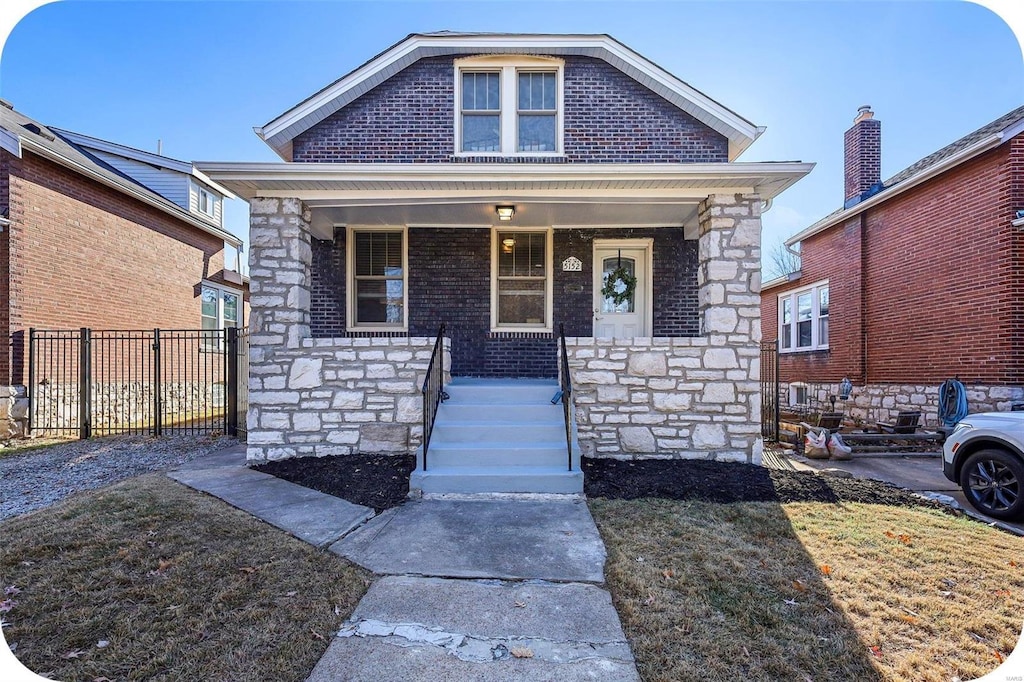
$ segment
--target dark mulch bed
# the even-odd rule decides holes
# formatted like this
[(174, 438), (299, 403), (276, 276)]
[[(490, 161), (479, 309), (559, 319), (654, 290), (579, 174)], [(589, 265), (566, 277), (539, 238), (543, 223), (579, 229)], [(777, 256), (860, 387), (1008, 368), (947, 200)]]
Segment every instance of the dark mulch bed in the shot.
[(415, 455), (363, 455), (359, 454), (316, 458), (312, 457), (291, 459), (265, 463), (254, 467), (258, 470), (306, 487), (381, 511), (401, 504), (407, 497), (409, 490), (409, 475), (415, 467)]
[(893, 485), (874, 481), (831, 477), (814, 473), (771, 469), (744, 464), (694, 460), (617, 460), (584, 458), (583, 463), (586, 496), (614, 499), (634, 499), (644, 497), (658, 497), (672, 499), (687, 499), (724, 503), (747, 501), (797, 502), (857, 502), (896, 506), (922, 505), (941, 506)]
[[(858, 502), (897, 506), (921, 505), (941, 507), (890, 484), (864, 480), (835, 478), (814, 473), (778, 470), (744, 464), (694, 460), (620, 460), (583, 458), (586, 496), (614, 499), (634, 499), (644, 497), (697, 500), (724, 503), (748, 501), (795, 502)], [(331, 457), (294, 459), (265, 463), (254, 468), (283, 479), (381, 511), (402, 503), (409, 492), (409, 475), (416, 465), (412, 455), (348, 455)]]

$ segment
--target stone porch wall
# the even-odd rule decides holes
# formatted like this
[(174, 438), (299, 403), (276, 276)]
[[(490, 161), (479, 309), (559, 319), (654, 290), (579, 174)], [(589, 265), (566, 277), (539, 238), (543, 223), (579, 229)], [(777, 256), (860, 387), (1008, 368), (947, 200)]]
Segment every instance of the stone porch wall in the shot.
[(760, 417), (759, 350), (755, 347), (718, 347), (707, 338), (654, 338), (624, 339), (568, 338), (565, 344), (572, 374), (580, 448), (584, 456), (654, 456), (668, 458), (695, 458), (747, 462), (760, 462)]
[[(869, 384), (854, 387), (849, 401), (836, 400), (836, 411), (843, 411), (852, 418), (873, 422), (894, 422), (900, 411), (919, 410), (922, 414), (922, 423), (930, 427), (938, 426), (939, 385)], [(965, 384), (969, 413), (996, 411), (1008, 411), (1017, 403), (1024, 403), (1024, 387)], [(809, 402), (829, 408), (828, 397), (838, 393), (838, 385), (808, 384)], [(781, 402), (783, 411), (787, 408), (790, 384), (782, 383), (779, 388), (783, 395)]]
[[(252, 353), (250, 362), (247, 458), (251, 461), (263, 461), (305, 456), (345, 455), (356, 452), (375, 453), (413, 453), (422, 441), (422, 395), (420, 391), (436, 339), (424, 337), (400, 337), (396, 338), (359, 338), (303, 339), (298, 349), (258, 349)], [(450, 339), (445, 339), (446, 383), (450, 366)]]

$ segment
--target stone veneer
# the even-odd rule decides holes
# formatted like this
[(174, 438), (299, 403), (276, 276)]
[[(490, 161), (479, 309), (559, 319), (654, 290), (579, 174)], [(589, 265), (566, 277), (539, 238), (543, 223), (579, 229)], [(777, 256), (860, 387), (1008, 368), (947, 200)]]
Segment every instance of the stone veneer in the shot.
[[(428, 366), (435, 339), (426, 337), (310, 338), (310, 263), (312, 258), (308, 210), (296, 199), (255, 199), (250, 202), (250, 292), (251, 310), (247, 458), (252, 462), (311, 455), (320, 456), (366, 452), (412, 452), (422, 439), (422, 399), (419, 389)], [(444, 342), (444, 371), (450, 369), (450, 340)]]
[[(873, 422), (894, 422), (900, 411), (919, 410), (922, 414), (922, 424), (932, 427), (938, 426), (939, 385), (870, 384), (854, 387), (849, 401), (836, 400), (836, 411), (843, 411), (852, 418)], [(965, 384), (969, 413), (996, 411), (1010, 411), (1015, 404), (1024, 404), (1024, 387), (1000, 386)], [(828, 397), (838, 393), (838, 384), (808, 383), (809, 401), (830, 408)], [(789, 383), (781, 383), (780, 388), (783, 397), (781, 402), (784, 412), (788, 403)]]
[[(710, 195), (699, 207), (697, 295), (701, 327), (699, 336), (622, 339), (571, 338), (566, 343), (573, 378), (579, 439), (584, 454), (595, 456), (690, 457), (760, 462), (760, 198), (756, 195)], [(251, 314), (248, 460), (259, 461), (307, 455), (413, 451), (421, 441), (419, 386), (429, 360), (433, 339), (428, 337), (310, 338), (310, 277), (311, 247), (308, 210), (296, 199), (255, 199), (250, 202), (251, 238), (250, 272)], [(451, 367), (450, 342), (445, 342), (445, 371)]]
[(701, 319), (701, 336), (619, 339), (567, 338), (566, 349), (573, 382), (578, 438), (585, 456), (700, 458), (760, 463), (762, 444), (760, 436), (760, 199), (755, 195), (711, 195), (699, 206), (700, 234), (698, 248), (698, 300)]

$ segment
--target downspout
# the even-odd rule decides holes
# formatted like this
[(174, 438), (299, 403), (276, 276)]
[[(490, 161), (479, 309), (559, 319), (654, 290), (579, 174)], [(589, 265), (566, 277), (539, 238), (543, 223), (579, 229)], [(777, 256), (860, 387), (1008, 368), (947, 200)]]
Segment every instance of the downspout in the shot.
[(866, 230), (867, 226), (867, 211), (859, 213), (860, 245), (861, 250), (860, 257), (860, 322), (862, 339), (861, 360), (862, 385), (866, 386), (868, 382), (868, 335), (866, 303), (867, 299), (867, 278), (866, 274), (868, 253), (868, 242)]

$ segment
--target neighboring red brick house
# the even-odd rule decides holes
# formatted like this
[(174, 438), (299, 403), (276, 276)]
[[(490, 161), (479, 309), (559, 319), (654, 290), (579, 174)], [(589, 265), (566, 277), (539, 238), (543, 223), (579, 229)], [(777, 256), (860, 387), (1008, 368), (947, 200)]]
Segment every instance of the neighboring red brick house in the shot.
[(242, 242), (222, 227), (222, 202), (229, 193), (186, 163), (71, 132), (49, 128), (22, 115), (5, 102), (0, 102), (0, 331), (0, 337), (7, 340), (0, 356), (0, 437), (22, 430), (27, 401), (21, 399), (27, 379), (26, 345), (29, 328), (145, 329), (158, 327), (188, 329), (243, 325), (245, 284), (239, 273), (225, 268), (225, 244), (237, 249)]
[[(781, 382), (821, 384), (820, 393), (837, 393), (836, 383), (848, 376), (855, 386), (849, 412), (866, 419), (888, 419), (901, 409), (919, 408), (934, 421), (939, 383), (957, 377), (967, 386), (970, 411), (1005, 410), (1024, 397), (1024, 221), (1024, 109), (1018, 108), (915, 163), (885, 182), (881, 182), (880, 124), (868, 107), (862, 107), (852, 128), (845, 133), (845, 206), (790, 238), (785, 245), (800, 248), (801, 270), (764, 284), (761, 296), (763, 338), (779, 338)], [(791, 401), (803, 400), (802, 391), (791, 389)]]

